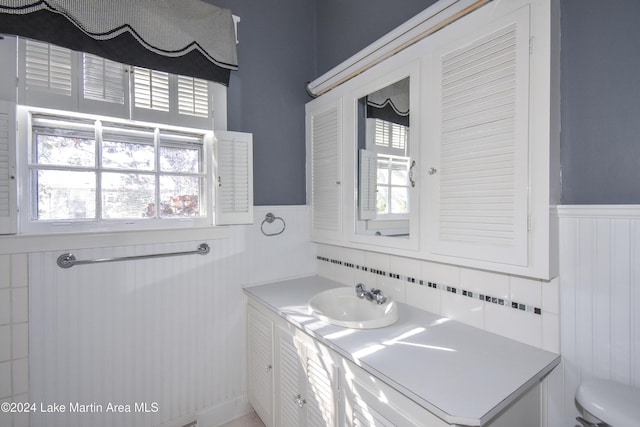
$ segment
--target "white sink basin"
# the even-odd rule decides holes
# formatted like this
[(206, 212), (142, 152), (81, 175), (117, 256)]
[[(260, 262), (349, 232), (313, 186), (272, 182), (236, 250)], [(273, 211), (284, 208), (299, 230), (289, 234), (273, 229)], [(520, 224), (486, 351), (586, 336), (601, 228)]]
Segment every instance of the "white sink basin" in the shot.
[(358, 298), (355, 289), (350, 287), (341, 287), (322, 292), (317, 294), (310, 299), (308, 304), (313, 316), (327, 323), (348, 328), (364, 329), (379, 328), (388, 326), (398, 321), (398, 310), (397, 303), (389, 298), (384, 304), (378, 304), (374, 301)]

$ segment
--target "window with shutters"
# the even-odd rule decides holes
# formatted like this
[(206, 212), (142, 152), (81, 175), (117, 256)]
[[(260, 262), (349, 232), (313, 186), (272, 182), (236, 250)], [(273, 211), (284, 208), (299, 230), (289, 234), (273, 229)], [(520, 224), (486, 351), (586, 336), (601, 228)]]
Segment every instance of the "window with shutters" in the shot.
[[(18, 103), (7, 103), (6, 126), (0, 125), (0, 173), (17, 178), (0, 184), (0, 234), (131, 230), (194, 227), (251, 222), (253, 203), (252, 152), (251, 135), (219, 131), (213, 132), (213, 94), (217, 93), (216, 108), (222, 115), (222, 127), (226, 119), (225, 89), (205, 80), (121, 64), (92, 54), (76, 52), (38, 41), (19, 39), (12, 49), (18, 63)], [(18, 133), (13, 135), (17, 115)], [(214, 205), (219, 206), (220, 216), (214, 211)], [(8, 137), (3, 138), (5, 128), (9, 130)]]
[(383, 120), (369, 118), (368, 123), (368, 147), (376, 155), (375, 166), (375, 188), (371, 189), (375, 191), (375, 219), (401, 219), (408, 218), (409, 211), (409, 192), (410, 184), (409, 180), (410, 160), (408, 148), (409, 127)]
[(75, 231), (94, 228), (165, 228), (188, 224), (211, 225), (211, 203), (207, 195), (211, 179), (210, 164), (205, 160), (211, 156), (212, 132), (148, 125), (136, 125), (106, 118), (85, 117), (81, 118), (37, 112), (25, 113), (31, 125), (31, 131), (27, 168), (27, 186), (31, 193), (29, 209), (25, 209), (25, 231), (63, 231), (71, 228)]

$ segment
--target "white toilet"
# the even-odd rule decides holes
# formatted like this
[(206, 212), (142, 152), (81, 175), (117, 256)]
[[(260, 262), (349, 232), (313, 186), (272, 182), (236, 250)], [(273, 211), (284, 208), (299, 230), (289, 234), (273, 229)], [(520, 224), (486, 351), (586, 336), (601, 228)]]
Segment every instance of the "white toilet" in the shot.
[(576, 395), (576, 400), (583, 409), (584, 419), (579, 421), (589, 421), (583, 425), (597, 425), (617, 427), (640, 427), (640, 389), (607, 380), (591, 379), (582, 382), (578, 388)]

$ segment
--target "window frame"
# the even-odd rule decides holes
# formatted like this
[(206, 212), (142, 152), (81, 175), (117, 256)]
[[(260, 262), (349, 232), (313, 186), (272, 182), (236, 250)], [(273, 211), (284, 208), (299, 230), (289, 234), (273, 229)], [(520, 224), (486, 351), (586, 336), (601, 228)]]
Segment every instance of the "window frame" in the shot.
[[(376, 190), (375, 219), (370, 220), (372, 225), (376, 221), (388, 221), (409, 220), (411, 210), (410, 207), (411, 199), (409, 195), (411, 191), (410, 172), (411, 159), (410, 152), (410, 128), (402, 125), (390, 122), (377, 118), (367, 118), (366, 123), (366, 141), (367, 149), (376, 153)], [(377, 207), (377, 196), (379, 185), (388, 189), (387, 203), (391, 211), (391, 189), (395, 187), (407, 188), (407, 198), (408, 212), (404, 213), (379, 213)], [(386, 184), (379, 183), (377, 174), (378, 165), (382, 157), (383, 160), (396, 159), (401, 159), (406, 160), (407, 166), (407, 181), (405, 185), (392, 184), (391, 167), (387, 169), (389, 173)], [(403, 127), (405, 140), (402, 148), (393, 147), (393, 126)], [(377, 132), (379, 122), (382, 122), (382, 126), (389, 125), (389, 133), (388, 144), (384, 145), (378, 143)]]
[[(17, 106), (18, 130), (18, 146), (19, 186), (18, 193), (20, 210), (19, 215), (19, 234), (43, 234), (97, 232), (111, 232), (131, 230), (159, 230), (214, 226), (213, 193), (213, 153), (214, 135), (213, 131), (175, 126), (156, 123), (127, 120), (90, 114), (81, 114), (35, 107)], [(183, 133), (202, 136), (202, 174), (201, 207), (207, 211), (205, 215), (197, 217), (163, 218), (92, 219), (72, 220), (36, 220), (32, 218), (34, 199), (38, 197), (33, 192), (32, 176), (33, 139), (32, 116), (40, 114), (72, 119), (99, 120), (128, 127), (135, 126), (160, 129), (162, 131)], [(154, 174), (165, 175), (155, 170)], [(55, 169), (65, 170), (64, 166)]]

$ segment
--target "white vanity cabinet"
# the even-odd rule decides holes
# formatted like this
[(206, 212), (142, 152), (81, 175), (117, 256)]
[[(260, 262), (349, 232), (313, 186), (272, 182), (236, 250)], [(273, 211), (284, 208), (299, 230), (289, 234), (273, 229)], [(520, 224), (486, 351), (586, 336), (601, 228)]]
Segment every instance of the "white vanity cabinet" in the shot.
[(271, 313), (259, 304), (250, 302), (248, 306), (248, 394), (249, 402), (266, 426), (291, 427), (318, 426), (338, 426), (339, 379), (337, 367), (328, 349), (281, 318)]
[(273, 375), (274, 357), (274, 322), (252, 306), (248, 306), (247, 318), (248, 354), (248, 398), (252, 406), (267, 427), (273, 427), (274, 379)]
[(284, 427), (327, 426), (332, 427), (337, 425), (338, 407), (338, 393), (339, 387), (338, 370), (325, 347), (303, 335), (297, 329), (285, 325), (276, 332), (277, 361), (276, 368), (276, 389), (278, 397), (275, 410), (276, 420), (276, 425)]
[[(366, 330), (342, 328), (319, 321), (310, 315), (306, 304), (310, 297), (340, 284), (317, 276), (245, 288), (248, 298), (249, 402), (267, 426), (289, 427), (312, 426), (414, 426), (437, 427), (465, 426), (506, 427), (539, 427), (541, 418), (540, 382), (559, 362), (558, 355), (535, 348), (401, 304), (402, 315), (396, 324), (385, 328)], [(265, 331), (273, 331), (270, 344), (265, 342), (269, 334)], [(261, 358), (259, 354), (269, 355), (272, 348), (273, 358)], [(255, 329), (264, 329), (265, 333), (254, 333)], [(253, 351), (260, 347), (267, 351)]]
[(351, 362), (343, 358), (342, 365), (344, 373), (343, 377), (344, 385), (344, 418), (341, 425), (352, 427), (405, 426), (452, 427), (446, 423), (384, 383), (373, 377)]
[[(314, 241), (475, 268), (549, 280), (557, 275), (558, 239), (556, 205), (559, 199), (559, 8), (557, 0), (512, 0), (508, 2), (492, 1), (349, 79), (307, 104), (308, 189), (312, 215), (312, 237)], [(396, 238), (361, 234), (363, 220), (359, 215), (358, 152), (362, 150), (361, 126), (356, 118), (358, 102), (364, 95), (379, 92), (394, 82), (410, 76), (410, 171), (413, 196), (410, 200), (411, 231)], [(323, 127), (330, 120), (340, 140), (332, 143), (330, 150), (336, 150), (330, 165), (341, 165), (342, 172), (321, 170), (318, 154), (329, 148), (318, 129), (309, 127), (326, 105), (334, 105), (338, 116), (323, 116)], [(328, 214), (340, 222), (327, 227), (317, 221)], [(316, 80), (323, 81), (339, 73), (333, 70)], [(328, 183), (341, 180), (343, 186), (329, 189)], [(397, 77), (389, 77), (403, 69), (411, 70)], [(336, 204), (336, 191), (341, 193), (340, 203)], [(376, 218), (379, 225), (385, 218)]]

